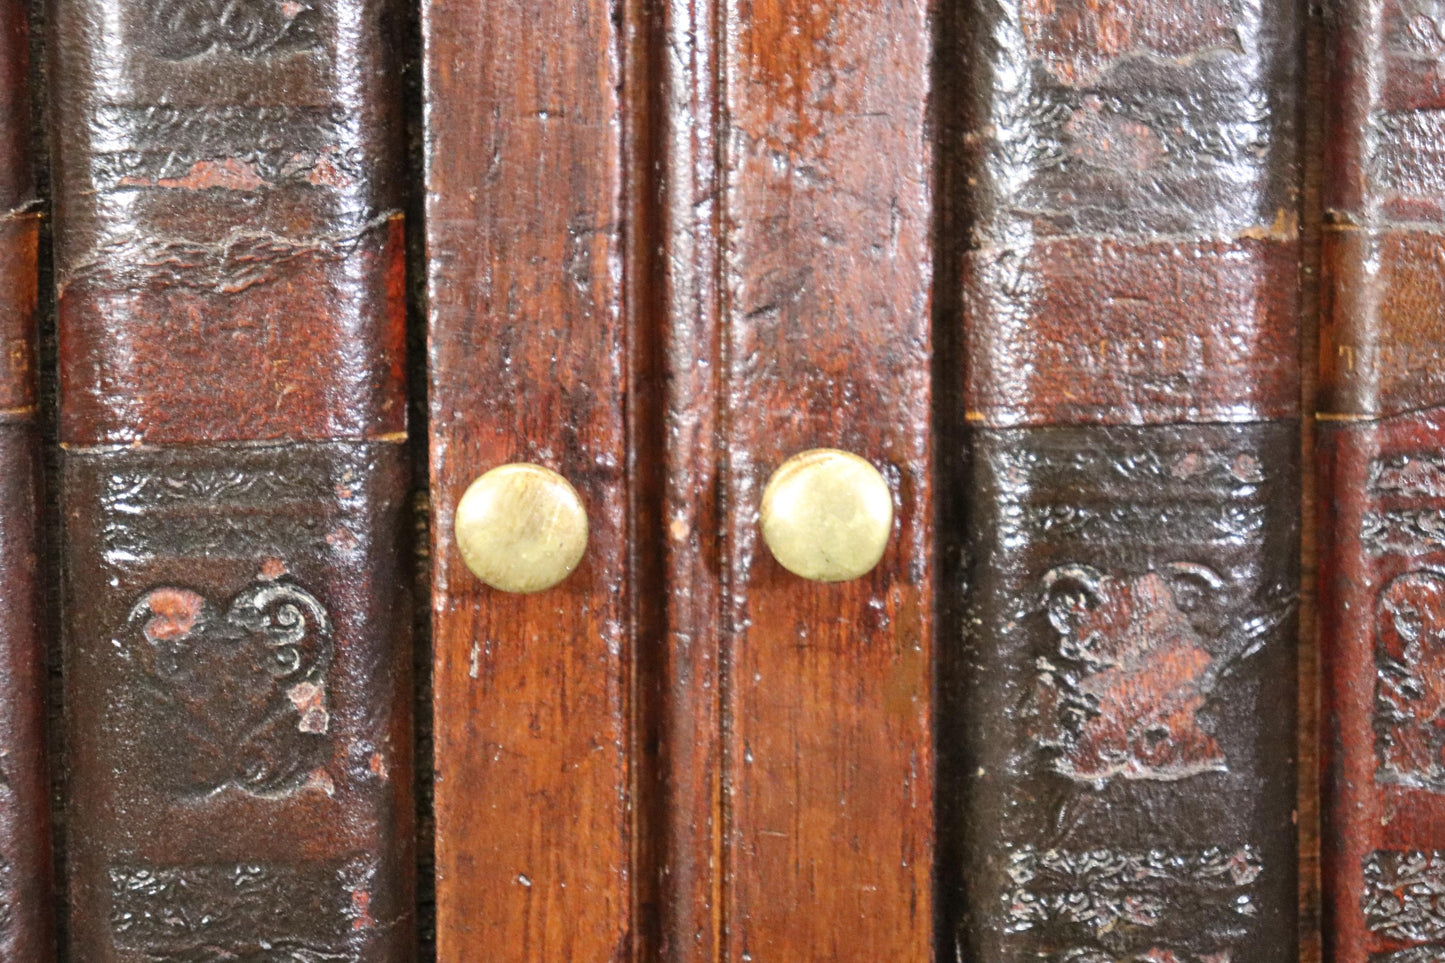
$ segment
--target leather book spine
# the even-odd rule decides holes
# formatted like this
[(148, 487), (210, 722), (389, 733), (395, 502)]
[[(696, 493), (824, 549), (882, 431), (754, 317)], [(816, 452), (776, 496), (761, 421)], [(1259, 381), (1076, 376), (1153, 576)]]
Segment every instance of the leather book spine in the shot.
[(40, 215), (35, 202), (31, 170), (26, 5), (18, 0), (0, 1), (0, 681), (0, 875), (0, 963), (41, 963), (52, 958), (49, 801), (44, 734), (46, 675), (39, 558), (41, 518), (35, 358)]
[(946, 35), (954, 53), (941, 122), (953, 126), (949, 201), (961, 240), (956, 311), (962, 322), (964, 425), (947, 442), (967, 451), (952, 488), (967, 526), (940, 655), (940, 945), (946, 958), (975, 963), (1262, 963), (1296, 959), (1295, 716), (1299, 525), (1298, 134), (1299, 12), (1289, 0), (972, 0)]
[(51, 7), (50, 41), (64, 544), (63, 664), (67, 739), (69, 958), (100, 963), (178, 959), (285, 959), (374, 963), (414, 958), (409, 621), (403, 562), (406, 496), (402, 131), (396, 48), (405, 23), (390, 0), (213, 3), (208, 0), (59, 0)]
[(1327, 111), (1318, 431), (1321, 656), (1324, 668), (1322, 880), (1326, 958), (1338, 963), (1417, 963), (1445, 956), (1445, 929), (1436, 894), (1445, 883), (1445, 735), (1439, 694), (1445, 661), (1445, 371), (1438, 358), (1445, 331), (1445, 290), (1439, 265), (1445, 256), (1445, 73), (1445, 13), (1435, 4), (1342, 0), (1329, 7), (1330, 80)]

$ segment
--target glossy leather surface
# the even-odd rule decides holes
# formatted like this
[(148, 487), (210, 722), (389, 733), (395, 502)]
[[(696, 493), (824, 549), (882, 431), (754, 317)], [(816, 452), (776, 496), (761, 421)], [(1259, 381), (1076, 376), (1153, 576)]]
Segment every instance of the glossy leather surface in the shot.
[(945, 173), (958, 259), (958, 336), (949, 373), (962, 388), (963, 416), (945, 424), (951, 495), (938, 524), (945, 566), (940, 674), (940, 945), (948, 959), (992, 963), (1025, 959), (1285, 961), (1296, 958), (1295, 643), (1299, 561), (1299, 163), (1300, 5), (1284, 0), (1006, 0), (973, 0), (946, 21), (944, 72), (957, 97), (939, 102), (943, 122), (956, 130)]
[(1325, 171), (1318, 449), (1321, 659), (1325, 670), (1322, 863), (1326, 958), (1338, 963), (1439, 958), (1445, 953), (1445, 930), (1423, 906), (1421, 894), (1445, 883), (1445, 800), (1436, 694), (1445, 639), (1440, 631), (1445, 546), (1438, 535), (1445, 512), (1445, 371), (1439, 362), (1445, 331), (1445, 292), (1440, 265), (1445, 253), (1445, 96), (1440, 65), (1445, 52), (1445, 14), (1437, 5), (1380, 0), (1344, 0), (1331, 6)]
[(407, 483), (404, 382), (404, 223), (399, 208), (402, 165), (397, 6), (384, 0), (322, 0), (303, 4), (62, 0), (51, 7), (50, 39), (65, 554), (64, 672), (69, 764), (70, 956), (98, 963), (170, 958), (287, 956), (394, 963), (414, 958), (409, 618), (402, 561)]

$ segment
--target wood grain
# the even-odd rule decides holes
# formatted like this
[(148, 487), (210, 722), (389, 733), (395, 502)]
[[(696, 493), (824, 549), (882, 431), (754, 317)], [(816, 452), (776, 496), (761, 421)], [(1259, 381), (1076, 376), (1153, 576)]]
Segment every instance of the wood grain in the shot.
[(719, 0), (670, 0), (658, 7), (650, 48), (655, 51), (656, 137), (651, 146), (661, 181), (644, 198), (657, 198), (657, 302), (664, 419), (655, 438), (663, 465), (661, 515), (657, 535), (663, 548), (664, 632), (655, 661), (658, 723), (657, 796), (659, 959), (671, 962), (717, 960), (724, 949), (724, 890), (728, 868), (724, 858), (723, 771), (723, 602), (727, 576), (723, 562), (724, 454), (721, 357), (720, 200)]
[[(926, 126), (931, 48), (930, 7), (922, 0), (883, 4), (850, 0), (809, 6), (774, 0), (728, 0), (721, 9), (722, 197), (721, 431), (726, 459), (722, 613), (725, 925), (724, 959), (928, 960), (931, 955), (932, 794), (931, 703), (933, 553), (930, 424), (931, 145)], [(829, 585), (801, 580), (778, 566), (761, 542), (756, 518), (764, 481), (788, 456), (815, 447), (836, 447), (861, 455), (880, 469), (896, 494), (896, 529), (879, 568), (857, 581)]]
[[(538, 8), (473, 2), (432, 4), (427, 12), (428, 164), (438, 699), (436, 707), (442, 959), (482, 938), (506, 959), (568, 953), (630, 959), (929, 958), (929, 947), (933, 539), (952, 545), (956, 532), (932, 528), (929, 329), (934, 131), (925, 124), (935, 10), (915, 2), (880, 9), (844, 1), (805, 11), (777, 1), (635, 0), (610, 6), (552, 0)], [(1130, 404), (1138, 423), (1226, 417), (1244, 404), (1265, 418), (1294, 413), (1293, 334), (1268, 319), (1295, 316), (1290, 222), (1272, 220), (1293, 189), (1282, 181), (1233, 202), (1180, 180), (1186, 203), (1170, 209), (1166, 190), (1145, 205), (1146, 230), (1168, 234), (1195, 215), (1248, 236), (1178, 245), (1178, 270), (1145, 246), (1068, 238), (1089, 225), (1037, 222), (1044, 244), (1091, 265), (1101, 244), (1160, 274), (1185, 302), (1218, 297), (1252, 337), (1248, 378), (1165, 350), (1146, 390), (1119, 381), (1120, 368), (1087, 357), (1078, 370), (1099, 383), (1087, 420), (1109, 421)], [(788, 456), (815, 444), (851, 448), (882, 467), (899, 493), (900, 523), (882, 568), (856, 585), (816, 586), (787, 575), (767, 554), (755, 527), (762, 482)], [(603, 530), (580, 570), (551, 595), (523, 602), (470, 585), (446, 530), (457, 494), (481, 470), (532, 457), (569, 475)], [(1157, 317), (1128, 313), (1130, 269), (1075, 270), (1040, 255), (1041, 318), (1089, 301), (1100, 308), (1088, 345), (1132, 318), (1151, 342), (1184, 323), (1160, 300)], [(1167, 15), (1141, 5), (1131, 21), (1137, 42), (1165, 58), (1220, 39), (1226, 4), (1201, 2)], [(1058, 23), (1039, 21), (1050, 69), (1076, 83), (1114, 54), (1089, 59), (1095, 22), (1065, 2)], [(585, 733), (604, 745), (586, 766), (568, 768)], [(1001, 342), (1006, 359), (974, 383), (1024, 369)], [(1182, 371), (1203, 386), (1193, 399), (1173, 385)], [(1188, 286), (1213, 267), (1230, 283)], [(519, 869), (544, 867), (546, 886)]]
[[(633, 842), (629, 822), (632, 729), (627, 430), (624, 414), (628, 362), (622, 285), (624, 186), (621, 33), (614, 6), (601, 0), (443, 0), (423, 11), (433, 581), (434, 715), (438, 959), (621, 960), (633, 953)], [(480, 473), (510, 461), (531, 461), (559, 472), (579, 491), (589, 516), (591, 545), (575, 573), (551, 590), (524, 597), (491, 591), (466, 572), (455, 544), (452, 513), (462, 492)]]

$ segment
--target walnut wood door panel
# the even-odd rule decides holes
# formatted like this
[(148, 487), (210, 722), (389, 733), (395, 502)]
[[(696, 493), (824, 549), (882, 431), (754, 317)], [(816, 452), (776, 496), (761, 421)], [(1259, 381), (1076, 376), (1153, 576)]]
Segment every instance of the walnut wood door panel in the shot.
[[(932, 149), (927, 129), (931, 36), (928, 4), (839, 2), (806, 11), (785, 3), (465, 2), (428, 4), (424, 15), (432, 504), (439, 957), (463, 960), (483, 940), (490, 959), (929, 959), (932, 921), (930, 284)], [(784, 571), (763, 546), (757, 523), (763, 484), (788, 456), (819, 446), (850, 450), (883, 472), (896, 518), (880, 565), (860, 580), (814, 583)], [(529, 596), (484, 587), (463, 565), (456, 520), (462, 493), (482, 471), (520, 460), (556, 470), (579, 491), (591, 524), (587, 555), (565, 582)]]
[[(771, 0), (728, 0), (720, 6), (721, 204), (717, 219), (721, 277), (719, 428), (724, 467), (721, 638), (724, 904), (725, 959), (928, 960), (932, 929), (932, 467), (930, 457), (932, 150), (927, 128), (932, 29), (926, 0), (880, 4), (865, 0), (810, 5)], [(861, 579), (831, 584), (803, 580), (779, 566), (759, 537), (758, 514), (763, 485), (785, 458), (814, 447), (844, 449), (879, 467), (895, 497), (894, 531), (880, 565)]]
[[(627, 516), (629, 473), (624, 401), (627, 363), (622, 275), (624, 174), (621, 33), (612, 5), (595, 0), (453, 0), (424, 7), (431, 464), (435, 786), (438, 958), (446, 960), (628, 960), (634, 931), (632, 660)], [(589, 546), (579, 568), (557, 587), (533, 595), (509, 594), (483, 586), (462, 563), (453, 525), (457, 501), (475, 477), (511, 461), (536, 463), (562, 474), (579, 492), (590, 522)]]

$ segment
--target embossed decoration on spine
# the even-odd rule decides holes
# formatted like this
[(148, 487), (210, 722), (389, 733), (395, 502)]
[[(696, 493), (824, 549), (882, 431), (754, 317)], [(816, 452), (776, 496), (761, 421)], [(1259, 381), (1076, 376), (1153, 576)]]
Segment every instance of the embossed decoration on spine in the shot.
[(1338, 963), (1423, 963), (1445, 955), (1445, 934), (1438, 925), (1445, 808), (1445, 520), (1445, 385), (1438, 349), (1445, 335), (1445, 300), (1439, 265), (1445, 254), (1445, 72), (1445, 6), (1431, 0), (1340, 0), (1331, 5), (1323, 247), (1323, 299), (1320, 338), (1319, 493), (1321, 655), (1325, 667), (1322, 866), (1326, 956)]
[(414, 956), (409, 620), (401, 558), (406, 488), (401, 117), (394, 40), (400, 14), (391, 0), (58, 0), (51, 19), (58, 302), (66, 608), (63, 614), (68, 755), (70, 956), (91, 962), (290, 958), (329, 963), (400, 963)]
[(1293, 776), (1299, 510), (1298, 6), (1285, 0), (970, 0), (947, 23), (954, 97), (939, 102), (953, 147), (945, 177), (960, 241), (957, 306), (963, 329), (957, 360), (964, 411), (954, 516), (965, 520), (955, 614), (940, 664), (940, 944), (954, 961), (1217, 963), (1290, 959), (1297, 955)]
[(1376, 639), (1377, 684), (1374, 725), (1379, 762), (1376, 781), (1445, 792), (1445, 571), (1417, 569), (1392, 579), (1380, 594)]
[[(122, 466), (112, 450), (70, 450), (64, 480), (69, 518), (102, 520), (100, 525), (71, 526), (72, 592), (90, 585), (91, 604), (67, 612), (68, 639), (96, 639), (96, 646), (68, 645), (73, 751), (71, 886), (90, 901), (76, 915), (76, 946), (109, 945), (131, 952), (179, 952), (168, 940), (141, 947), (147, 926), (116, 928), (121, 911), (112, 900), (116, 866), (140, 866), (184, 880), (227, 862), (254, 867), (256, 877), (235, 892), (225, 912), (196, 931), (199, 946), (214, 933), (277, 935), (272, 927), (312, 927), (303, 945), (326, 946), (333, 931), (346, 930), (348, 953), (320, 960), (390, 961), (410, 959), (407, 824), (410, 747), (398, 733), (397, 705), (384, 700), (405, 677), (382, 642), (401, 638), (404, 614), (393, 591), (399, 576), (394, 544), (402, 516), (405, 469), (393, 443), (315, 445), (191, 446), (129, 450)], [(333, 873), (320, 864), (359, 858), (373, 867), (366, 887), (357, 890), (373, 923), (351, 932), (351, 896), (307, 897), (316, 914), (293, 913), (288, 879)], [(127, 761), (95, 774), (106, 756)]]
[[(1279, 456), (1294, 449), (1296, 424), (1234, 426), (1063, 427), (974, 432), (970, 488), (976, 493), (967, 633), (957, 654), (974, 666), (974, 685), (952, 702), (945, 732), (951, 778), (968, 815), (960, 827), (943, 826), (945, 849), (968, 875), (969, 899), (953, 904), (975, 959), (1131, 960), (1169, 951), (1178, 959), (1246, 959), (1256, 944), (1282, 955), (1293, 946), (1294, 845), (1290, 825), (1292, 741), (1265, 739), (1249, 720), (1285, 715), (1275, 689), (1292, 679), (1297, 527), (1290, 509), (1296, 497), (1297, 460)], [(1282, 826), (1233, 818), (1248, 807), (1273, 817)], [(1001, 731), (1010, 738), (964, 741), (964, 733)]]
[(224, 609), (189, 588), (162, 587), (149, 591), (131, 608), (124, 631), (113, 640), (133, 669), (132, 676), (150, 710), (152, 762), (161, 766), (173, 792), (206, 795), (232, 786), (256, 795), (284, 795), (302, 786), (308, 777), (324, 779), (329, 725), (325, 676), (333, 655), (329, 619), (316, 598), (294, 583), (268, 580), (245, 589)]
[(1361, 907), (1369, 930), (1395, 943), (1406, 944), (1404, 949), (1372, 955), (1371, 960), (1398, 963), (1414, 958), (1437, 959), (1445, 952), (1445, 854), (1434, 851), (1377, 851), (1369, 855), (1363, 865), (1364, 895)]
[[(1025, 845), (1010, 854), (1007, 873), (1015, 888), (1005, 894), (1007, 932), (1020, 934), (1053, 923), (1078, 927), (1099, 941), (1114, 930), (1132, 928), (1143, 931), (1159, 927), (1176, 907), (1189, 904), (1211, 915), (1214, 929), (1237, 936), (1243, 935), (1249, 919), (1259, 913), (1253, 884), (1265, 870), (1257, 852), (1247, 845), (1233, 850), (1215, 848), (1193, 853), (1173, 853), (1160, 850), (1138, 851), (1094, 850), (1086, 851), (1042, 850)], [(1229, 958), (1230, 949), (1223, 945), (1220, 952), (1203, 954), (1201, 958)], [(1148, 953), (1166, 952), (1154, 945)], [(1181, 951), (1181, 959), (1188, 959), (1188, 951)]]
[(180, 60), (205, 54), (216, 48), (244, 56), (259, 56), (270, 52), (312, 48), (319, 44), (317, 4), (293, 0), (161, 0), (151, 5), (143, 33), (151, 50), (164, 59)]
[(1077, 0), (973, 0), (964, 19), (975, 67), (964, 87), (963, 130), (961, 163), (968, 177), (966, 246), (961, 277), (969, 337), (963, 393), (972, 419), (988, 424), (1240, 422), (1298, 414), (1297, 179), (1295, 98), (1296, 12), (1278, 0), (1139, 0), (1103, 5)]
[(1214, 656), (1186, 615), (1182, 596), (1191, 590), (1171, 584), (1170, 578), (1199, 580), (1198, 592), (1211, 597), (1224, 586), (1221, 577), (1207, 566), (1172, 561), (1159, 570), (1121, 579), (1082, 565), (1066, 565), (1049, 570), (1043, 580), (1049, 621), (1060, 639), (1057, 656), (1039, 659), (1038, 705), (1045, 722), (1039, 744), (1058, 753), (1052, 761), (1054, 770), (1077, 781), (1097, 782), (1114, 777), (1170, 780), (1228, 768), (1221, 748), (1197, 717), (1224, 671), (1257, 646), (1264, 633), (1258, 632)]
[(110, 886), (111, 926), (118, 949), (142, 955), (138, 959), (192, 961), (274, 959), (304, 963), (356, 963), (367, 958), (359, 953), (365, 932), (377, 924), (370, 912), (370, 893), (375, 884), (376, 866), (360, 858), (339, 865), (299, 869), (250, 864), (205, 865), (176, 868), (131, 863), (111, 867), (107, 874)]
[[(1445, 796), (1445, 700), (1440, 679), (1445, 669), (1445, 540), (1440, 539), (1437, 520), (1445, 517), (1445, 422), (1437, 408), (1417, 413), (1322, 426), (1320, 436), (1321, 490), (1335, 492), (1333, 510), (1320, 520), (1325, 563), (1321, 583), (1322, 640), (1328, 673), (1325, 705), (1329, 726), (1339, 735), (1328, 743), (1324, 884), (1333, 917), (1326, 934), (1340, 961), (1412, 961), (1440, 951), (1402, 945), (1398, 927), (1377, 925), (1381, 913), (1393, 906), (1376, 884), (1382, 879), (1394, 879), (1395, 854), (1435, 852), (1445, 841), (1435, 825)], [(1424, 890), (1396, 887), (1396, 896), (1418, 911)], [(1438, 875), (1438, 857), (1430, 858), (1431, 876)]]
[[(195, 105), (169, 102), (154, 104), (99, 104), (92, 120), (100, 136), (91, 159), (93, 183), (101, 190), (160, 188), (183, 191), (201, 189), (255, 191), (286, 182), (319, 186), (341, 179), (360, 181), (365, 175), (365, 157), (344, 145), (358, 136), (345, 105), (255, 105), (244, 103)], [(255, 246), (265, 238), (242, 234), (234, 246), (245, 250), (245, 239)]]

